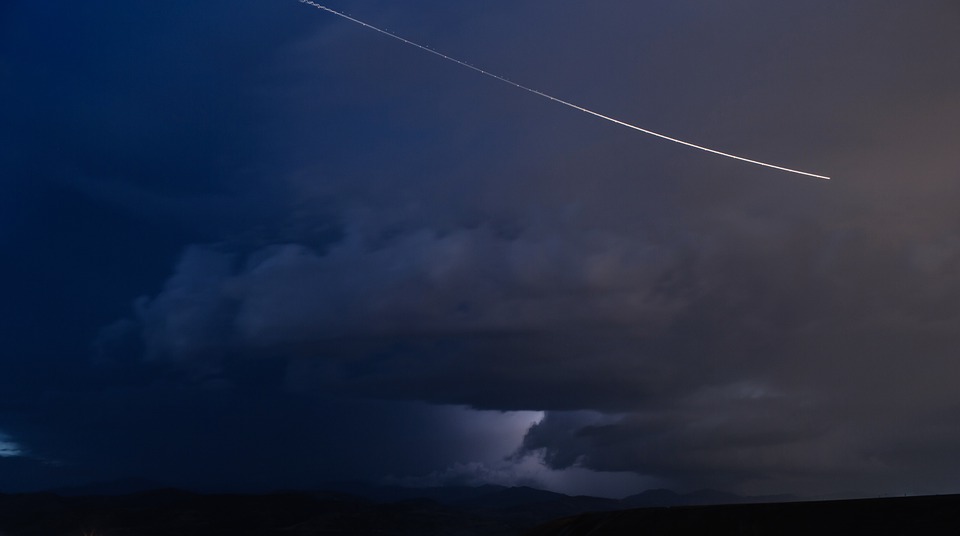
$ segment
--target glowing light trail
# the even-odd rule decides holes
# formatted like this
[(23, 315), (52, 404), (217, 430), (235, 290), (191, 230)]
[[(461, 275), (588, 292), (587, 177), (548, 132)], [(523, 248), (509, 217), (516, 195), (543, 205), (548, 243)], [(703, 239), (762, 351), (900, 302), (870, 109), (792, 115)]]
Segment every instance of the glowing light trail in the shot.
[(299, 2), (315, 7), (407, 44), (445, 59), (482, 74), (523, 90), (566, 106), (631, 129), (635, 130), (673, 142), (703, 151), (757, 165), (806, 176), (828, 180), (830, 177), (780, 166), (739, 156), (689, 142), (646, 129), (591, 110), (523, 85), (427, 47), (375, 26), (310, 0), (299, 0)]

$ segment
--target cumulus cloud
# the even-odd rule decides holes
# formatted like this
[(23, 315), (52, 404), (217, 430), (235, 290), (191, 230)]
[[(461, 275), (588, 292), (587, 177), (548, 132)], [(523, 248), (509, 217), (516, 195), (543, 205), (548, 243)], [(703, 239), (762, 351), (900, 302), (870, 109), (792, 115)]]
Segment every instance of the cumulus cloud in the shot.
[[(514, 407), (497, 401), (499, 397), (525, 396), (517, 390), (488, 390), (499, 379), (536, 386), (543, 381), (573, 385), (592, 373), (600, 389), (610, 365), (632, 370), (658, 366), (641, 356), (616, 364), (628, 349), (617, 349), (618, 340), (641, 338), (665, 330), (690, 298), (669, 288), (672, 253), (607, 233), (586, 233), (563, 240), (556, 236), (499, 235), (485, 226), (441, 232), (423, 229), (374, 242), (351, 232), (324, 252), (294, 243), (272, 246), (241, 256), (206, 246), (188, 249), (158, 296), (140, 301), (136, 307), (148, 358), (211, 364), (228, 354), (301, 359), (290, 379), (296, 385), (310, 384), (302, 378), (335, 367), (365, 369), (348, 380), (362, 390), (391, 392), (399, 396), (426, 397), (440, 403), (465, 403), (501, 409), (540, 409), (536, 406)], [(487, 402), (468, 395), (461, 400), (447, 400), (447, 393), (464, 388), (476, 394), (487, 391)], [(557, 353), (570, 358), (565, 365), (550, 364)], [(624, 388), (636, 388), (637, 382), (625, 382)], [(590, 370), (605, 362), (598, 375)], [(582, 333), (598, 334), (584, 339)]]
[[(209, 364), (221, 359), (270, 357), (288, 360), (286, 384), (293, 391), (323, 390), (506, 410), (549, 410), (545, 420), (529, 429), (521, 452), (541, 457), (552, 470), (631, 471), (668, 482), (776, 492), (786, 485), (818, 491), (858, 474), (869, 487), (877, 481), (908, 483), (912, 474), (929, 474), (924, 457), (912, 457), (928, 444), (955, 445), (960, 438), (947, 429), (955, 399), (950, 382), (960, 311), (948, 297), (960, 290), (955, 268), (960, 250), (952, 237), (957, 223), (944, 213), (922, 215), (855, 196), (853, 186), (841, 186), (816, 198), (824, 207), (804, 202), (805, 214), (757, 208), (760, 201), (777, 203), (777, 196), (750, 194), (736, 203), (684, 213), (674, 242), (636, 231), (643, 224), (623, 217), (589, 226), (593, 212), (554, 215), (555, 226), (523, 225), (504, 231), (491, 224), (415, 226), (397, 231), (387, 217), (346, 225), (342, 236), (322, 246), (284, 243), (245, 252), (218, 246), (195, 246), (186, 251), (161, 293), (138, 304), (138, 321), (150, 359)], [(930, 147), (914, 162), (924, 175), (919, 190), (884, 173), (849, 178), (901, 196), (904, 204), (922, 204), (953, 192), (947, 147)], [(500, 481), (517, 476), (467, 463), (434, 475), (439, 481), (491, 470), (484, 478)], [(880, 159), (886, 145), (879, 143), (870, 152)], [(919, 430), (914, 438), (901, 436), (906, 428)], [(868, 210), (850, 210), (855, 203), (868, 203)], [(945, 479), (929, 477), (930, 490)]]
[[(441, 232), (425, 229), (402, 235), (381, 244), (369, 244), (352, 234), (323, 253), (298, 244), (280, 244), (250, 253), (234, 268), (234, 255), (197, 246), (186, 251), (161, 294), (138, 305), (151, 354), (176, 358), (202, 353), (210, 338), (226, 344), (259, 346), (345, 337), (418, 333), (530, 332), (568, 327), (633, 323), (637, 329), (668, 316), (683, 305), (682, 299), (658, 293), (656, 286), (671, 264), (669, 256), (646, 245), (611, 236), (580, 236), (569, 242), (556, 237), (498, 237), (488, 227)], [(217, 319), (226, 320), (225, 332), (208, 325)]]
[[(503, 410), (546, 410), (546, 417), (526, 431), (517, 460), (541, 460), (551, 471), (631, 472), (683, 486), (714, 486), (761, 492), (848, 487), (943, 486), (956, 476), (943, 461), (960, 440), (950, 425), (958, 409), (953, 385), (960, 328), (960, 254), (955, 130), (960, 114), (954, 95), (960, 80), (909, 37), (926, 28), (942, 29), (952, 8), (935, 1), (927, 13), (885, 2), (868, 21), (856, 9), (765, 8), (783, 27), (754, 26), (755, 3), (740, 2), (710, 11), (709, 21), (663, 8), (688, 23), (681, 37), (652, 34), (650, 50), (618, 53), (609, 59), (649, 93), (614, 99), (625, 111), (655, 107), (646, 117), (720, 138), (718, 131), (759, 152), (784, 153), (837, 178), (829, 183), (783, 177), (665, 148), (573, 118), (551, 119), (565, 128), (545, 129), (543, 109), (497, 95), (474, 109), (450, 103), (489, 91), (459, 80), (438, 105), (409, 79), (394, 89), (413, 103), (376, 135), (341, 159), (332, 149), (317, 157), (316, 143), (342, 148), (356, 133), (347, 128), (319, 130), (317, 118), (333, 118), (344, 95), (328, 90), (328, 78), (310, 79), (279, 92), (276, 126), (288, 118), (297, 125), (278, 139), (290, 161), (276, 182), (289, 196), (289, 212), (276, 215), (275, 231), (253, 241), (193, 245), (185, 249), (162, 290), (137, 302), (134, 323), (117, 324), (103, 339), (136, 325), (149, 361), (230, 373), (231, 362), (260, 360), (280, 363), (285, 390), (422, 401)], [(430, 481), (521, 481), (526, 473), (500, 462), (463, 460), (431, 474)], [(411, 126), (437, 108), (448, 112), (435, 122), (448, 143), (426, 155)], [(350, 50), (328, 67), (345, 84), (380, 77), (354, 68)], [(290, 49), (303, 54), (354, 40), (333, 29)], [(371, 119), (384, 96), (353, 101), (349, 125)], [(462, 126), (495, 109), (501, 118), (467, 136)], [(672, 107), (659, 107), (657, 83), (676, 91)], [(958, 47), (952, 32), (934, 33), (937, 49)], [(558, 69), (548, 79), (565, 83), (587, 78)], [(820, 33), (812, 36), (796, 20), (815, 23)], [(522, 158), (496, 144), (523, 146)], [(429, 72), (424, 63), (413, 63), (416, 74)], [(385, 53), (373, 43), (363, 53)]]

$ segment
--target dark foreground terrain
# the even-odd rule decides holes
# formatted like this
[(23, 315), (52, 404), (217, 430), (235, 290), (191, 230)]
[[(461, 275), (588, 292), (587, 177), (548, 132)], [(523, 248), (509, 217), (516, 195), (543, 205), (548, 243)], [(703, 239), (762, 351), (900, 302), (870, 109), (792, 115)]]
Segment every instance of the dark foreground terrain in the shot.
[(223, 536), (394, 535), (517, 535), (548, 520), (584, 512), (624, 508), (622, 501), (589, 497), (576, 497), (523, 487), (510, 488), (498, 486), (407, 489), (361, 487), (350, 492), (300, 492), (257, 494), (228, 494), (196, 493), (174, 489), (132, 492), (85, 490), (66, 490), (56, 493), (0, 494), (0, 536), (82, 536)]
[(907, 497), (835, 501), (648, 508), (585, 514), (549, 522), (528, 532), (528, 536), (628, 535), (702, 535), (725, 536), (780, 535), (846, 535), (895, 536), (960, 535), (960, 495), (945, 496)]
[[(650, 491), (621, 500), (569, 496), (535, 489), (486, 486), (477, 488), (373, 488), (346, 493), (203, 494), (171, 489), (122, 494), (76, 494), (68, 493), (0, 494), (0, 536), (178, 536), (441, 535), (502, 535), (559, 536), (616, 534), (645, 535), (701, 534), (720, 535), (854, 535), (960, 535), (960, 496), (943, 496), (821, 502), (755, 503), (774, 498), (750, 498), (708, 491), (682, 495), (664, 490)], [(728, 502), (722, 506), (701, 506), (707, 502)]]
[(287, 494), (245, 495), (197, 494), (174, 490), (119, 496), (64, 497), (54, 494), (0, 495), (0, 536), (83, 536), (87, 535), (110, 536), (303, 536), (319, 534), (344, 535), (385, 534), (405, 535), (426, 534), (516, 534), (519, 528), (513, 520), (473, 514), (465, 509), (452, 508), (429, 500), (410, 500), (384, 504), (346, 495), (294, 493)]

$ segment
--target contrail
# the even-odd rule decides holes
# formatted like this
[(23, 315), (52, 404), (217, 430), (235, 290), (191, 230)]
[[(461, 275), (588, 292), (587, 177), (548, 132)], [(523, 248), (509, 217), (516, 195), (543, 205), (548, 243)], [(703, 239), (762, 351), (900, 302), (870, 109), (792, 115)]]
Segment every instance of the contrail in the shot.
[(375, 26), (310, 0), (299, 0), (300, 3), (304, 3), (335, 15), (432, 54), (492, 78), (563, 105), (640, 132), (703, 151), (757, 165), (792, 173), (816, 178), (829, 180), (830, 177), (771, 164), (728, 153), (675, 138), (628, 123), (602, 114), (523, 85), (427, 47)]

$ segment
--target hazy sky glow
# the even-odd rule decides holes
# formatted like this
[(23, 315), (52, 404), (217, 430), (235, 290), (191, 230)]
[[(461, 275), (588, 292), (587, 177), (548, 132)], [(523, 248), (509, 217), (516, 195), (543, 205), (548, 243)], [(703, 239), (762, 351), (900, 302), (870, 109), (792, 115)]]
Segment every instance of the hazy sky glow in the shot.
[(309, 0), (298, 0), (301, 2), (322, 10), (399, 41), (489, 77), (508, 84), (526, 92), (531, 93), (568, 107), (625, 127), (675, 143), (717, 155), (738, 160), (749, 163), (800, 175), (829, 180), (829, 177), (792, 169), (731, 154), (651, 131), (563, 100), (535, 89), (523, 85), (432, 49), (362, 21), (356, 18)]
[(14, 457), (23, 455), (23, 453), (18, 445), (12, 441), (10, 439), (6, 434), (0, 433), (0, 457)]
[(954, 0), (763, 2), (628, 1), (328, 2), (330, 7), (590, 110), (724, 150), (830, 175), (835, 181), (809, 180), (664, 143), (520, 91), (296, 1), (7, 2), (0, 10), (0, 271), (0, 490), (30, 490), (131, 476), (209, 487), (321, 487), (326, 481), (359, 480), (410, 485), (529, 484), (569, 492), (623, 495), (650, 487), (717, 488), (744, 493), (960, 493), (960, 399), (955, 386), (960, 368), (960, 70), (960, 8)]

